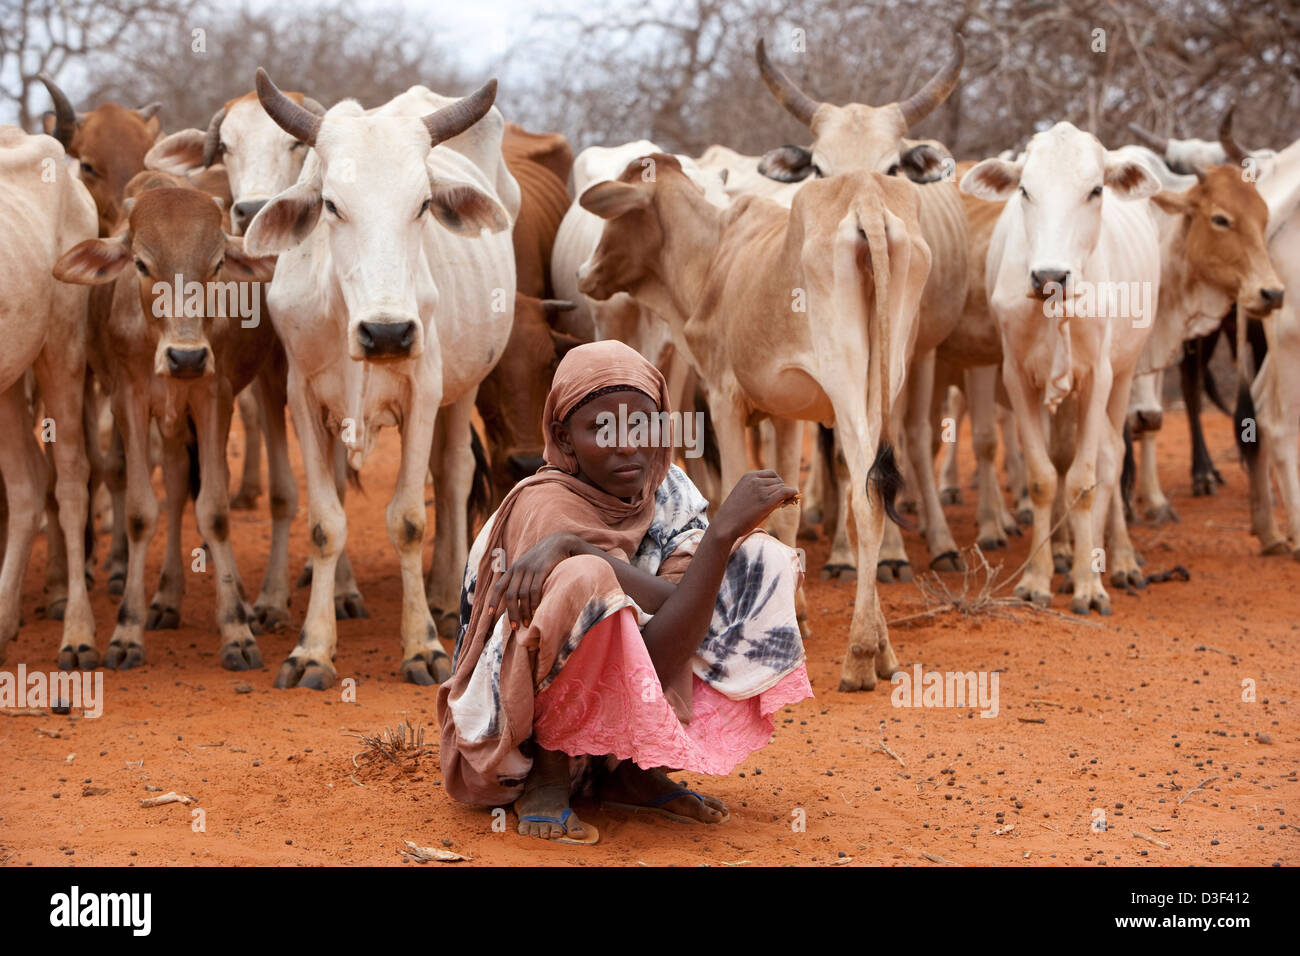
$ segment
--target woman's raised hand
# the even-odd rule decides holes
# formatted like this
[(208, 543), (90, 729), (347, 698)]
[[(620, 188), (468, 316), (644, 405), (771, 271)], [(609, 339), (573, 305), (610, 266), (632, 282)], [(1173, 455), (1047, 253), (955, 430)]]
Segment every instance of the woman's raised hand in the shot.
[(745, 474), (719, 508), (714, 519), (710, 524), (710, 528), (733, 542), (758, 527), (777, 507), (798, 500), (798, 489), (786, 485), (775, 471), (768, 469)]
[(511, 629), (529, 625), (541, 600), (543, 585), (551, 572), (559, 563), (567, 558), (583, 552), (586, 543), (569, 532), (557, 532), (539, 541), (500, 575), (489, 597), (488, 613), (493, 623), (503, 612), (508, 615)]

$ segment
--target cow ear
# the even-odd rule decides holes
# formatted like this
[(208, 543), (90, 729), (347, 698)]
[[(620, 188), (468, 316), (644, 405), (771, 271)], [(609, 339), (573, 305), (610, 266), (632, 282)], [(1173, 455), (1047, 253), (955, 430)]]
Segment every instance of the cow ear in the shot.
[(52, 111), (47, 110), (42, 115), (41, 120), (43, 133), (47, 135), (53, 135), (56, 123), (56, 114)]
[(246, 250), (243, 238), (227, 236), (224, 260), (224, 272), (239, 279), (263, 282), (270, 281), (274, 273), (276, 257), (272, 255), (255, 255)]
[(1134, 200), (1149, 198), (1160, 192), (1162, 185), (1159, 180), (1143, 162), (1127, 158), (1117, 153), (1107, 152), (1103, 182), (1121, 199)]
[(287, 251), (302, 242), (316, 226), (322, 207), (320, 179), (316, 177), (311, 180), (299, 183), (280, 194), (263, 206), (245, 231), (244, 246), (248, 253), (256, 256), (273, 255)]
[(939, 181), (955, 172), (955, 164), (952, 158), (929, 144), (918, 144), (900, 154), (899, 169), (909, 180), (919, 183), (927, 183)]
[(86, 285), (99, 285), (114, 280), (132, 258), (129, 233), (117, 237), (86, 240), (76, 245), (59, 259), (52, 271), (55, 278), (65, 282)]
[(964, 192), (977, 198), (989, 201), (1005, 201), (1013, 195), (1020, 182), (1022, 165), (995, 158), (991, 158), (978, 163), (963, 176), (959, 188)]
[(807, 178), (815, 172), (811, 151), (804, 147), (785, 145), (769, 151), (760, 160), (757, 169), (760, 174), (780, 182), (798, 182)]
[(1191, 205), (1185, 194), (1168, 190), (1162, 190), (1151, 197), (1152, 202), (1165, 213), (1175, 215), (1186, 213), (1190, 211)]
[(204, 148), (206, 133), (202, 130), (190, 128), (168, 135), (155, 144), (147, 153), (144, 160), (145, 167), (178, 175), (184, 175), (195, 168), (203, 166)]
[(651, 198), (650, 190), (634, 184), (612, 181), (603, 181), (590, 186), (579, 198), (579, 203), (584, 209), (605, 220), (615, 219), (635, 210), (644, 209), (649, 205)]
[(480, 236), (484, 228), (492, 233), (498, 233), (511, 228), (510, 217), (499, 201), (473, 186), (465, 183), (432, 182), (431, 212), (442, 225), (455, 234), (472, 238)]

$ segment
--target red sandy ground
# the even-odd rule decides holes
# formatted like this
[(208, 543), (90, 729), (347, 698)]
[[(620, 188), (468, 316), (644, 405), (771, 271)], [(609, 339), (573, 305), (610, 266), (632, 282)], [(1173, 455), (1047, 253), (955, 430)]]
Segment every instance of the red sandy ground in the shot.
[[(1175, 526), (1136, 525), (1132, 534), (1151, 571), (1184, 564), (1192, 581), (1156, 585), (1134, 597), (1110, 588), (1115, 614), (1088, 627), (1024, 610), (1011, 620), (945, 615), (891, 632), (901, 662), (943, 671), (1000, 670), (1000, 713), (986, 720), (971, 709), (895, 709), (888, 684), (861, 695), (836, 692), (853, 598), (852, 584), (818, 580), (826, 542), (809, 546), (810, 675), (817, 697), (779, 714), (774, 742), (729, 778), (686, 778), (729, 803), (731, 822), (715, 828), (576, 805), (602, 832), (599, 846), (577, 847), (544, 843), (493, 829), (490, 813), (453, 803), (440, 788), (433, 692), (397, 680), (399, 576), (382, 518), (397, 460), (397, 433), (386, 432), (363, 477), (368, 491), (348, 498), (349, 548), (372, 618), (340, 623), (339, 674), (357, 679), (356, 703), (343, 703), (340, 692), (274, 691), (270, 683), (298, 628), (259, 638), (268, 668), (253, 673), (228, 673), (217, 664), (211, 580), (191, 575), (179, 630), (149, 633), (145, 668), (105, 675), (104, 715), (94, 720), (50, 714), (0, 717), (0, 864), (398, 864), (403, 841), (454, 850), (481, 864), (945, 865), (1295, 864), (1300, 861), (1299, 736), (1293, 701), (1300, 675), (1300, 565), (1288, 558), (1262, 558), (1247, 531), (1244, 476), (1234, 462), (1228, 420), (1213, 411), (1206, 416), (1210, 447), (1230, 484), (1215, 499), (1190, 498), (1186, 423), (1179, 413), (1165, 416), (1161, 478), (1183, 521)], [(50, 670), (56, 655), (58, 624), (38, 619), (44, 544), (38, 541), (24, 589), (25, 626), (4, 667)], [(429, 750), (412, 771), (378, 767), (350, 778), (361, 743), (346, 732), (376, 733), (403, 720), (425, 728)], [(269, 549), (269, 519), (260, 511), (234, 513), (234, 538), (244, 580), (256, 587)], [(204, 812), (204, 832), (194, 832), (191, 806), (140, 807), (147, 786), (193, 795)], [(914, 584), (884, 586), (885, 613), (892, 621), (925, 608)], [(99, 571), (93, 597), (101, 652), (111, 635), (115, 610)], [(960, 544), (974, 539), (974, 492), (948, 513)], [(294, 527), (292, 563), (296, 574), (306, 555), (305, 494)], [(1025, 558), (1027, 537), (991, 559), (1008, 573)], [(157, 581), (163, 541), (161, 526), (150, 551), (149, 588)], [(191, 515), (187, 513), (184, 548), (199, 544)], [(911, 560), (924, 567), (924, 548), (909, 535)], [(1255, 681), (1257, 701), (1242, 701), (1244, 678)], [(1106, 831), (1091, 830), (1097, 807), (1105, 811)], [(973, 468), (963, 435), (963, 476)], [(307, 596), (299, 590), (292, 609), (300, 616)]]

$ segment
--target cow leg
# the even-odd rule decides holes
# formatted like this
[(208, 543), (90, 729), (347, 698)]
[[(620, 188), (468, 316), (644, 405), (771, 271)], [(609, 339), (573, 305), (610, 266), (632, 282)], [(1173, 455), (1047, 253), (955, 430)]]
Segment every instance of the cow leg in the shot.
[[(804, 422), (800, 420), (782, 419), (773, 419), (775, 469), (785, 483), (798, 489), (799, 484)], [(778, 508), (768, 519), (768, 531), (789, 547), (795, 547), (799, 526), (799, 506)], [(805, 591), (801, 584), (795, 595), (796, 612), (802, 637), (806, 642), (811, 635), (808, 623), (807, 603)]]
[[(336, 618), (341, 619), (361, 619), (370, 617), (365, 605), (349, 558), (344, 547), (335, 566), (335, 585), (334, 596)], [(333, 470), (338, 499), (341, 503), (345, 500), (349, 471), (346, 448), (339, 440), (333, 438)]]
[(261, 470), (261, 447), (264, 411), (261, 401), (261, 397), (256, 388), (245, 388), (236, 399), (243, 428), (244, 452), (239, 490), (229, 503), (232, 510), (253, 510), (262, 491), (260, 474)]
[(297, 509), (297, 483), (290, 464), (285, 416), (287, 398), (285, 390), (285, 370), (274, 362), (267, 362), (254, 383), (258, 391), (266, 440), (272, 526), (271, 550), (259, 594), (253, 606), (254, 617), (265, 632), (280, 630), (290, 624), (289, 605), (290, 599), (288, 555), (291, 524)]
[(1146, 431), (1139, 439), (1141, 446), (1139, 466), (1137, 499), (1145, 518), (1156, 523), (1170, 523), (1179, 521), (1177, 513), (1165, 495), (1159, 483), (1157, 463), (1157, 439), (1160, 431)]
[(129, 556), (129, 546), (127, 536), (127, 477), (126, 454), (123, 437), (115, 413), (109, 448), (105, 461), (105, 481), (110, 493), (113, 509), (113, 519), (109, 553), (104, 565), (108, 573), (107, 590), (110, 595), (120, 595), (124, 592)]
[(86, 452), (83, 422), (83, 389), (77, 384), (85, 375), (84, 351), (61, 344), (56, 348), (47, 348), (37, 360), (34, 369), (48, 415), (62, 433), (51, 443), (55, 478), (54, 494), (57, 504), (57, 522), (51, 526), (51, 540), (61, 541), (65, 564), (66, 603), (62, 614), (63, 630), (58, 659), (59, 669), (94, 668), (100, 660), (95, 644), (95, 625), (87, 591), (85, 531), (90, 499), (89, 484), (90, 465)]
[[(1117, 486), (1118, 466), (1122, 459), (1122, 446), (1116, 451), (1116, 440), (1121, 433), (1130, 395), (1131, 376), (1125, 376), (1116, 384), (1108, 366), (1103, 365), (1077, 384), (1077, 426), (1074, 444), (1074, 457), (1065, 475), (1065, 492), (1073, 549), (1070, 577), (1074, 591), (1070, 606), (1073, 613), (1087, 615), (1093, 608), (1103, 615), (1111, 614), (1110, 602), (1100, 576), (1101, 564), (1093, 551), (1103, 543), (1099, 532)], [(1113, 554), (1112, 568), (1122, 561)]]
[(1057, 472), (1048, 450), (1047, 439), (1047, 412), (1042, 408), (1041, 394), (1020, 379), (1009, 359), (1003, 365), (1003, 379), (1014, 413), (1022, 449), (1032, 511), (1032, 535), (1030, 552), (1025, 569), (1013, 592), (1016, 596), (1044, 607), (1049, 606), (1051, 601), (1052, 562), (1050, 544), (1051, 515), (1057, 489)]
[(1139, 562), (1128, 532), (1119, 480), (1123, 464), (1124, 451), (1123, 428), (1127, 417), (1132, 373), (1117, 376), (1109, 401), (1106, 432), (1101, 435), (1098, 482), (1099, 491), (1108, 496), (1097, 503), (1095, 527), (1097, 536), (1094, 540), (1096, 544), (1102, 544), (1101, 531), (1105, 526), (1107, 509), (1109, 512), (1109, 552), (1107, 556), (1112, 584), (1118, 587), (1133, 588), (1145, 587), (1146, 579), (1139, 566)]
[[(834, 477), (833, 493), (835, 502), (831, 549), (822, 572), (823, 579), (831, 577), (847, 582), (856, 580), (858, 574), (856, 548), (849, 538), (848, 523), (850, 515), (849, 496), (849, 471), (842, 447), (837, 436), (833, 445), (833, 454), (829, 471)], [(903, 570), (908, 575), (901, 580), (910, 580), (911, 570), (903, 554)], [(887, 524), (885, 532), (887, 536), (889, 527), (893, 527), (892, 522)], [(894, 580), (891, 573), (888, 580)]]
[(939, 494), (941, 503), (945, 505), (957, 505), (962, 503), (958, 454), (960, 424), (968, 409), (968, 400), (962, 391), (954, 387), (945, 386), (946, 400), (941, 403), (940, 435), (951, 429), (951, 440), (943, 440), (939, 442), (940, 468)]
[(321, 690), (332, 686), (338, 676), (333, 663), (336, 650), (337, 634), (335, 607), (336, 566), (342, 553), (347, 533), (346, 517), (335, 481), (334, 454), (334, 437), (326, 431), (317, 402), (291, 368), (289, 376), (288, 392), (294, 427), (299, 440), (307, 487), (312, 569), (308, 607), (297, 644), (281, 665), (274, 682), (276, 688), (305, 687)]
[[(994, 366), (968, 368), (965, 373), (966, 400), (971, 420), (972, 445), (976, 460), (976, 473), (978, 496), (976, 517), (978, 546), (985, 551), (1005, 548), (1008, 543), (1008, 530), (1004, 522), (1005, 507), (999, 487), (996, 466), (997, 435), (994, 398), (997, 370)], [(1014, 533), (1020, 533), (1013, 520)]]
[(890, 678), (899, 666), (891, 645), (872, 570), (881, 553), (881, 544), (885, 526), (883, 502), (871, 502), (867, 485), (870, 463), (863, 438), (848, 422), (865, 420), (865, 409), (861, 409), (857, 418), (850, 417), (837, 408), (836, 420), (842, 427), (836, 430), (841, 439), (848, 471), (848, 506), (852, 511), (856, 535), (856, 565), (863, 573), (858, 574), (853, 616), (838, 690), (843, 691), (873, 690), (879, 677)]
[[(408, 420), (403, 425), (402, 451), (396, 488), (386, 514), (389, 538), (399, 555), (403, 588), (401, 636), (402, 650), (401, 674), (411, 683), (428, 686), (444, 682), (451, 674), (451, 661), (438, 640), (439, 632), (434, 620), (453, 633), (458, 621), (459, 592), (467, 556), (467, 504), (474, 468), (470, 430), (476, 389), (472, 389), (455, 402), (439, 411), (438, 391), (422, 393), (418, 385)], [(427, 591), (422, 566), (426, 513), (424, 503), (425, 474), (433, 468), (436, 525), (433, 556)]]
[(0, 662), (4, 662), (6, 645), (17, 636), (20, 623), (22, 585), (34, 537), (39, 529), (49, 478), (49, 466), (33, 433), (33, 422), (23, 383), (22, 377), (0, 396), (0, 419), (7, 427), (8, 446), (0, 459), (0, 471), (3, 475), (8, 507), (8, 517), (3, 564), (0, 570)]
[(907, 445), (927, 547), (931, 556), (930, 569), (938, 571), (959, 571), (965, 568), (942, 508), (935, 475), (930, 414), (935, 372), (935, 353), (931, 352), (912, 362), (905, 386), (909, 394), (906, 413)]
[(157, 590), (149, 604), (145, 626), (145, 630), (175, 629), (179, 627), (181, 601), (185, 588), (185, 565), (182, 559), (181, 526), (188, 498), (190, 475), (190, 459), (184, 436), (175, 438), (163, 438), (163, 471), (167, 520), (165, 558)]
[(433, 617), (439, 636), (453, 641), (459, 626), (459, 598), (467, 556), (468, 532), (465, 505), (473, 477), (474, 465), (470, 441), (470, 413), (473, 407), (474, 393), (470, 393), (468, 401), (465, 397), (439, 411), (431, 440), (432, 454), (428, 464), (433, 476), (435, 508), (435, 537), (432, 563), (425, 583), (426, 605)]
[(201, 484), (195, 508), (199, 530), (211, 553), (216, 575), (216, 617), (221, 640), (219, 655), (223, 668), (239, 671), (262, 667), (262, 656), (250, 627), (251, 613), (245, 603), (230, 535), (229, 478), (226, 449), (234, 402), (227, 382), (217, 379), (192, 405), (197, 435)]
[(143, 627), (145, 622), (144, 574), (148, 547), (156, 528), (158, 504), (151, 482), (150, 441), (150, 413), (147, 395), (137, 395), (131, 383), (123, 383), (115, 390), (113, 406), (116, 429), (122, 443), (125, 467), (125, 507), (122, 513), (127, 531), (128, 543), (125, 583), (114, 633), (104, 655), (104, 666), (115, 669), (128, 669), (144, 663)]
[(1030, 524), (1033, 519), (1032, 501), (1028, 490), (1028, 473), (1021, 445), (1019, 428), (1014, 413), (1009, 409), (997, 404), (996, 411), (1004, 452), (1003, 466), (1007, 477), (1006, 489), (1015, 503), (1014, 519), (1021, 526)]
[[(1271, 503), (1270, 471), (1275, 472), (1286, 514), (1291, 554), (1300, 561), (1300, 451), (1300, 386), (1293, 377), (1278, 375), (1278, 357), (1300, 354), (1300, 326), (1295, 317), (1295, 306), (1287, 304), (1274, 320), (1274, 339), (1262, 364), (1254, 387), (1258, 434), (1261, 445), (1255, 469), (1263, 474), (1264, 500)], [(1283, 540), (1281, 547), (1275, 547), (1271, 553), (1285, 553), (1286, 544)], [(1268, 509), (1269, 523), (1276, 528), (1271, 505)]]

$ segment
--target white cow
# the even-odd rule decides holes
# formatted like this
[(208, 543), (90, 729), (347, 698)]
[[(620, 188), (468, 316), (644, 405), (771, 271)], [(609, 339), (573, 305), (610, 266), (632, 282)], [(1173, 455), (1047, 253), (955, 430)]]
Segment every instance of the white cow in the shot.
[(402, 452), (397, 484), (386, 514), (389, 537), (399, 554), (403, 587), (401, 671), (409, 681), (429, 685), (449, 675), (450, 661), (439, 642), (422, 580), (425, 471), (433, 467), (436, 500), (435, 579), (439, 592), (433, 610), (443, 617), (455, 615), (467, 546), (466, 505), (473, 468), (469, 425), (477, 388), (505, 348), (512, 323), (515, 277), (510, 231), (521, 197), (501, 155), (504, 120), (493, 107), (495, 80), (463, 100), (452, 101), (418, 85), (369, 113), (349, 99), (320, 116), (286, 98), (260, 69), (257, 76), (258, 97), (270, 116), (292, 136), (314, 148), (297, 183), (262, 207), (246, 232), (248, 246), (280, 257), (268, 299), (274, 322), (289, 358), (289, 397), (307, 476), (314, 575), (303, 634), (276, 676), (276, 686), (328, 687), (336, 678), (334, 579), (347, 528), (335, 486), (330, 448), (334, 435), (347, 447), (349, 464), (358, 469), (384, 425), (402, 429)]
[(1071, 610), (1111, 612), (1093, 547), (1102, 541), (1107, 513), (1112, 523), (1110, 563), (1114, 572), (1138, 572), (1115, 490), (1123, 455), (1121, 434), (1132, 378), (1155, 315), (1160, 274), (1160, 255), (1155, 219), (1145, 199), (1159, 191), (1160, 183), (1142, 162), (1110, 153), (1092, 136), (1063, 121), (1033, 137), (1019, 161), (988, 159), (974, 166), (961, 180), (961, 189), (986, 200), (1007, 200), (990, 243), (986, 271), (990, 306), (1002, 329), (1004, 382), (1016, 416), (1028, 472), (1034, 516), (1032, 552), (1015, 594), (1044, 606), (1050, 604), (1052, 564), (1048, 543), (1058, 472), (1048, 448), (1066, 443), (1069, 426), (1077, 427), (1065, 473), (1065, 493), (1074, 543)]
[(0, 281), (0, 412), (6, 439), (0, 462), (8, 508), (8, 527), (0, 579), (0, 663), (19, 626), (22, 582), (47, 495), (49, 468), (37, 440), (24, 384), (25, 372), (33, 369), (47, 419), (41, 430), (52, 446), (56, 476), (55, 492), (67, 571), (67, 600), (58, 663), (62, 669), (95, 667), (99, 661), (85, 579), (84, 530), (89, 498), (89, 468), (82, 426), (83, 382), (85, 375), (88, 289), (56, 281), (51, 271), (64, 249), (98, 234), (96, 206), (88, 191), (70, 172), (63, 149), (53, 137), (31, 136), (14, 126), (0, 126), (0, 258), (4, 263)]

